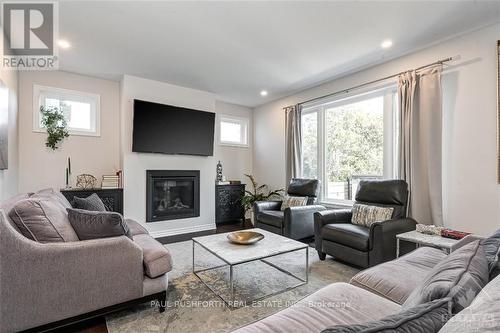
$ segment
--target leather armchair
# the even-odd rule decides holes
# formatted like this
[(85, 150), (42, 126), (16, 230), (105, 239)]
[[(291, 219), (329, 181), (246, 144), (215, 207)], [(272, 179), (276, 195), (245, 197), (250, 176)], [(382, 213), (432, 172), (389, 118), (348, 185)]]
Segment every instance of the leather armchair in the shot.
[(254, 203), (253, 210), (255, 226), (262, 229), (294, 239), (304, 239), (314, 236), (314, 213), (325, 210), (325, 207), (315, 204), (319, 189), (319, 181), (314, 179), (292, 179), (287, 191), (288, 195), (307, 197), (307, 205), (303, 206), (289, 207), (282, 211), (281, 209), (282, 201), (262, 201)]
[(321, 260), (325, 260), (326, 253), (340, 260), (365, 268), (374, 266), (380, 263), (394, 259), (396, 255), (396, 234), (416, 229), (416, 221), (406, 216), (408, 194), (407, 183), (401, 180), (366, 180), (360, 182), (356, 196), (356, 203), (394, 208), (393, 214), (390, 220), (377, 222), (368, 227), (352, 224), (352, 211), (348, 209), (322, 211), (314, 213), (315, 246)]

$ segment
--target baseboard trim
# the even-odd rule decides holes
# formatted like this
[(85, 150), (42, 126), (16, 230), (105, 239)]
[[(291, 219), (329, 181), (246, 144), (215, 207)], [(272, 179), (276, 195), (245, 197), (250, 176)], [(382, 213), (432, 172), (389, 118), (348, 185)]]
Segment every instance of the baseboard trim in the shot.
[(193, 238), (193, 237), (197, 237), (216, 233), (216, 228), (215, 224), (207, 224), (191, 227), (180, 228), (161, 231), (151, 231), (150, 235), (163, 244), (182, 241), (189, 240)]

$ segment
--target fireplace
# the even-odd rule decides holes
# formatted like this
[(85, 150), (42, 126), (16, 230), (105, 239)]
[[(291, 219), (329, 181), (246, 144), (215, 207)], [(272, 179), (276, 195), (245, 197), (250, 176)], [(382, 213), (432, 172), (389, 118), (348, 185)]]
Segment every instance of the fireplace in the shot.
[(181, 170), (147, 170), (147, 194), (146, 221), (151, 222), (194, 217), (200, 216), (199, 201), (200, 201), (199, 190), (199, 182), (200, 172), (196, 170), (195, 171)]

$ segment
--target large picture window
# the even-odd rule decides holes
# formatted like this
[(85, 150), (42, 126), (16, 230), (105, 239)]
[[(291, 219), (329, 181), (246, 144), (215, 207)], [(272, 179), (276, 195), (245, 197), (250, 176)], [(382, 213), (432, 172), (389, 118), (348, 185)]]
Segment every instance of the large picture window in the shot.
[(397, 95), (395, 87), (391, 86), (382, 89), (335, 99), (326, 100), (310, 105), (304, 105), (302, 113), (302, 176), (306, 178), (318, 178), (322, 183), (321, 201), (327, 203), (348, 203), (353, 200), (359, 181), (363, 179), (372, 179), (393, 178), (395, 174), (396, 138)]

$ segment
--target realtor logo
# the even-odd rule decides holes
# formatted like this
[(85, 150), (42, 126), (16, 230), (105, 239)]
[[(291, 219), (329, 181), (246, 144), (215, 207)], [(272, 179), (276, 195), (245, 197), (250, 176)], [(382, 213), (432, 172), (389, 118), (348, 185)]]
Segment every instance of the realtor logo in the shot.
[(57, 3), (53, 2), (2, 2), (2, 25), (4, 29), (2, 68), (7, 69), (30, 70), (46, 70), (57, 69), (57, 56), (56, 39), (58, 31)]

